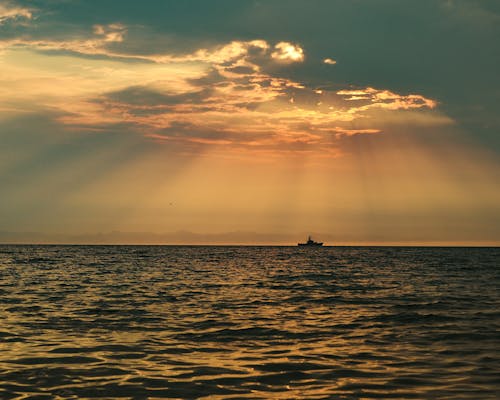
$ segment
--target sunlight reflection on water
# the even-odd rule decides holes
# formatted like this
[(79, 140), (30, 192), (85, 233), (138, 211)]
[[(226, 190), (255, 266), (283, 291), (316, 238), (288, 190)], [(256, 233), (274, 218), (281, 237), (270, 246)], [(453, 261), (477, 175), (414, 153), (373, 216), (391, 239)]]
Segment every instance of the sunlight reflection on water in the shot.
[(0, 246), (0, 398), (128, 399), (165, 398), (308, 398), (373, 399), (377, 398), (496, 399), (499, 394), (500, 271), (498, 267), (500, 249), (418, 248), (337, 248), (305, 249), (286, 247), (75, 246)]

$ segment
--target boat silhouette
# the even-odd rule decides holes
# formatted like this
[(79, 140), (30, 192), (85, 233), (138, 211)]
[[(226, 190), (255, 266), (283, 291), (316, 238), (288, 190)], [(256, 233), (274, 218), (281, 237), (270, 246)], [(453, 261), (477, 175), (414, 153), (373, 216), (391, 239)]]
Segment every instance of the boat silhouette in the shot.
[(323, 242), (317, 242), (312, 239), (311, 236), (309, 236), (307, 242), (303, 243), (298, 243), (298, 246), (309, 246), (316, 247), (323, 246)]

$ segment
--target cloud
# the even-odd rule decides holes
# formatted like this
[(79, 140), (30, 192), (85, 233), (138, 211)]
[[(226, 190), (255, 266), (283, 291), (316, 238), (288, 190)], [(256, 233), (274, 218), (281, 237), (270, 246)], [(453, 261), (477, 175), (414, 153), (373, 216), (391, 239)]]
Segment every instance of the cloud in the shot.
[(375, 107), (390, 109), (394, 110), (403, 109), (407, 110), (414, 108), (420, 108), (424, 107), (432, 109), (438, 105), (436, 101), (417, 94), (402, 95), (386, 90), (381, 90), (370, 87), (365, 88), (350, 90), (341, 90), (337, 92), (337, 94), (343, 96), (346, 101), (361, 101), (365, 104), (358, 107), (359, 110), (364, 110)]
[[(154, 83), (133, 86), (117, 91), (105, 93), (93, 100), (95, 114), (90, 120), (92, 124), (102, 116), (104, 122), (114, 115), (136, 126), (146, 137), (165, 144), (195, 143), (201, 145), (213, 145), (253, 152), (295, 153), (310, 152), (339, 155), (334, 141), (341, 136), (380, 134), (385, 130), (379, 115), (425, 110), (432, 113), (423, 119), (427, 125), (439, 125), (443, 123), (432, 110), (438, 105), (435, 101), (418, 94), (399, 94), (388, 90), (369, 87), (334, 90), (310, 88), (300, 82), (271, 75), (256, 68), (241, 68), (236, 71), (234, 65), (243, 62), (249, 62), (248, 50), (251, 46), (231, 44), (216, 50), (216, 56), (205, 50), (200, 50), (207, 58), (215, 60), (201, 77), (187, 80), (184, 89), (177, 93), (163, 89)], [(65, 123), (72, 124), (73, 117), (65, 117)], [(389, 125), (398, 119), (382, 119)], [(75, 116), (80, 123), (84, 122), (80, 116)]]
[(275, 45), (274, 49), (275, 49), (271, 55), (272, 58), (280, 62), (290, 63), (295, 62), (300, 62), (304, 61), (304, 53), (303, 49), (299, 46), (295, 44), (288, 42), (280, 42)]
[[(34, 95), (30, 100), (24, 92), (20, 95), (7, 88), (0, 92), (0, 97), (13, 96), (27, 104), (33, 103), (61, 111), (58, 121), (73, 129), (103, 130), (108, 125), (126, 124), (147, 138), (163, 143), (207, 146), (212, 145), (239, 150), (281, 153), (298, 152), (314, 152), (337, 156), (339, 152), (335, 140), (342, 136), (379, 134), (385, 130), (375, 117), (382, 110), (395, 112), (436, 108), (437, 102), (418, 93), (400, 94), (388, 89), (337, 84), (335, 89), (312, 87), (304, 82), (284, 76), (283, 71), (292, 63), (299, 63), (305, 60), (303, 47), (284, 40), (274, 44), (262, 39), (246, 40), (234, 40), (224, 44), (202, 48), (183, 54), (161, 52), (154, 54), (132, 54), (122, 50), (127, 41), (128, 27), (120, 23), (95, 24), (87, 36), (61, 40), (19, 37), (3, 43), (7, 48), (54, 52), (67, 57), (72, 53), (90, 57), (76, 64), (78, 69), (70, 73), (68, 63), (60, 67), (63, 73), (37, 75), (39, 79), (26, 77), (26, 89)], [(325, 63), (334, 65), (335, 60), (328, 58)], [(101, 61), (94, 56), (103, 56)], [(17, 90), (20, 84), (17, 77)]]
[[(437, 2), (419, 2), (411, 16), (403, 3), (391, 1), (383, 5), (367, 2), (320, 1), (317, 7), (304, 7), (303, 0), (290, 0), (285, 8), (274, 2), (265, 3), (224, 1), (223, 11), (215, 9), (202, 1), (195, 1), (199, 13), (193, 13), (193, 5), (159, 1), (152, 7), (143, 7), (140, 3), (126, 0), (121, 8), (94, 0), (86, 1), (13, 1), (9, 3), (31, 8), (34, 22), (21, 27), (11, 23), (4, 24), (0, 33), (4, 39), (17, 38), (18, 45), (55, 55), (78, 55), (87, 59), (108, 58), (122, 61), (175, 63), (183, 56), (188, 63), (212, 63), (206, 56), (215, 57), (215, 48), (227, 46), (231, 41), (248, 42), (253, 38), (252, 32), (258, 32), (258, 39), (265, 41), (270, 48), (253, 59), (260, 70), (273, 74), (284, 73), (298, 81), (317, 86), (333, 84), (365, 86), (391, 90), (397, 93), (418, 93), (441, 102), (438, 109), (454, 117), (474, 140), (480, 140), (499, 149), (497, 112), (498, 92), (492, 83), (497, 81), (498, 54), (495, 50), (499, 29), (500, 10), (496, 1), (460, 0)], [(122, 42), (103, 42), (97, 51), (95, 46), (79, 51), (82, 47), (77, 41), (104, 39), (93, 33), (93, 25), (120, 23), (128, 28)], [(282, 41), (299, 44), (306, 56), (305, 62), (286, 64), (270, 57), (275, 45)], [(380, 21), (381, 16), (391, 21), (395, 35), (388, 35)], [(236, 73), (254, 66), (231, 65), (227, 71)], [(334, 69), (323, 62), (325, 56), (338, 62)], [(51, 49), (43, 50), (42, 41), (52, 45)], [(364, 20), (362, 26), (354, 26), (351, 21)], [(38, 49), (29, 45), (30, 41), (41, 45)], [(468, 50), (467, 58), (462, 56), (464, 45)], [(31, 22), (22, 16), (17, 22)], [(195, 54), (201, 48), (205, 54)], [(289, 64), (294, 68), (284, 72)], [(64, 46), (58, 46), (56, 42), (64, 42)]]
[(122, 42), (125, 35), (127, 31), (127, 29), (124, 25), (120, 24), (110, 24), (108, 25), (94, 25), (93, 30), (94, 33), (99, 36), (102, 36), (105, 42)]
[(0, 26), (8, 21), (17, 21), (21, 19), (29, 20), (33, 18), (32, 10), (24, 7), (18, 6), (10, 2), (5, 2), (4, 4), (0, 4)]
[(41, 38), (42, 39), (35, 38), (25, 35), (4, 40), (0, 40), (0, 49), (19, 48), (25, 48), (38, 51), (61, 52), (61, 55), (68, 51), (83, 55), (88, 55), (92, 56), (99, 55), (111, 57), (123, 57), (133, 59), (142, 59), (146, 61), (143, 57), (137, 57), (108, 49), (108, 46), (113, 43), (121, 43), (127, 31), (126, 27), (120, 24), (110, 24), (108, 25), (94, 25), (92, 34), (87, 37), (65, 40), (60, 40)]

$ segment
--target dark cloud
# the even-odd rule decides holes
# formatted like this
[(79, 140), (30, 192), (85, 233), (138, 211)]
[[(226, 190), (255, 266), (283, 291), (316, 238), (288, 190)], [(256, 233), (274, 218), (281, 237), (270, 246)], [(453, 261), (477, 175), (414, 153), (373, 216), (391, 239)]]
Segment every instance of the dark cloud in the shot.
[(225, 69), (225, 71), (230, 72), (237, 74), (250, 74), (254, 72), (254, 69), (250, 67), (242, 66), (233, 66), (235, 67), (230, 67)]
[(140, 86), (132, 86), (125, 89), (108, 93), (103, 95), (103, 99), (122, 103), (130, 105), (151, 106), (163, 106), (183, 104), (201, 104), (205, 102), (209, 99), (213, 92), (209, 87), (198, 91), (174, 95), (161, 92), (161, 91), (146, 87)]
[[(383, 87), (401, 93), (420, 93), (439, 102), (440, 109), (458, 122), (471, 138), (500, 151), (500, 122), (497, 109), (500, 102), (500, 54), (497, 41), (500, 36), (500, 3), (494, 0), (412, 1), (391, 0), (361, 1), (317, 0), (312, 4), (303, 0), (236, 1), (229, 0), (201, 1), (152, 0), (144, 2), (125, 0), (117, 7), (115, 2), (67, 0), (18, 0), (16, 4), (33, 10), (34, 19), (31, 24), (19, 26), (0, 25), (0, 37), (6, 40), (21, 36), (37, 39), (66, 40), (88, 37), (94, 25), (120, 23), (129, 29), (125, 41), (106, 44), (108, 48), (130, 55), (173, 54), (187, 54), (199, 48), (208, 48), (234, 40), (252, 40), (258, 38), (274, 43), (284, 40), (302, 44), (306, 56), (304, 62), (286, 66), (264, 63), (259, 48), (249, 50), (250, 58), (265, 71), (319, 87), (335, 82), (341, 85), (353, 84), (363, 87)], [(250, 68), (227, 63), (228, 70), (242, 74)], [(323, 64), (321, 60), (332, 57), (339, 62), (335, 66)], [(217, 79), (216, 72), (202, 79)], [(89, 57), (107, 57), (102, 55), (85, 55)], [(227, 84), (221, 78), (220, 85)]]

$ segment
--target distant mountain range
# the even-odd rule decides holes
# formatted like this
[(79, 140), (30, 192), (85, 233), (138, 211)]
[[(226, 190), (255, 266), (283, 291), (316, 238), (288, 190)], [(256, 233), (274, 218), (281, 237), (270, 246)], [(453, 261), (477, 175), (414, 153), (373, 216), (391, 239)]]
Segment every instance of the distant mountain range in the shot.
[(297, 242), (310, 234), (321, 239), (326, 242), (335, 240), (331, 235), (314, 232), (304, 232), (291, 234), (273, 233), (259, 233), (248, 231), (237, 231), (218, 233), (198, 233), (183, 230), (172, 232), (162, 233), (140, 232), (128, 232), (114, 231), (91, 234), (66, 234), (31, 232), (14, 232), (0, 231), (0, 243), (29, 243), (86, 244), (260, 244), (295, 245)]
[(183, 230), (172, 232), (159, 233), (147, 232), (128, 232), (114, 231), (95, 233), (73, 234), (30, 232), (20, 232), (0, 231), (0, 244), (105, 244), (144, 245), (148, 244), (157, 245), (288, 245), (296, 246), (298, 242), (304, 241), (309, 235), (329, 246), (335, 245), (374, 246), (484, 246), (500, 247), (500, 242), (488, 239), (474, 241), (458, 240), (440, 240), (436, 238), (417, 238), (403, 237), (394, 242), (383, 237), (363, 238), (353, 236), (315, 232), (275, 233), (260, 233), (249, 231), (234, 231), (218, 233), (199, 233)]

